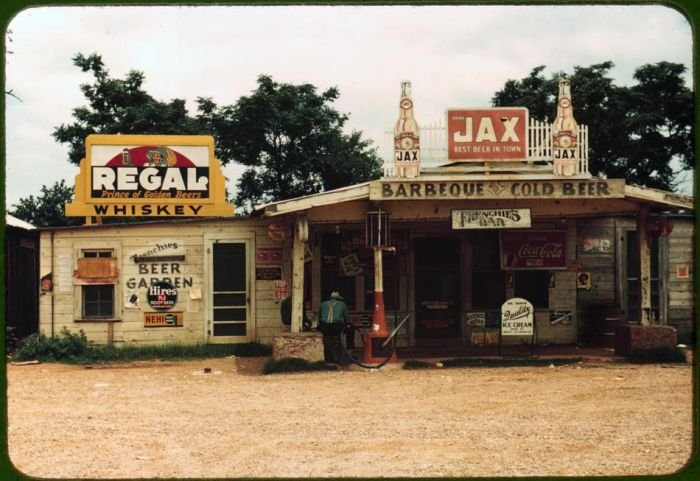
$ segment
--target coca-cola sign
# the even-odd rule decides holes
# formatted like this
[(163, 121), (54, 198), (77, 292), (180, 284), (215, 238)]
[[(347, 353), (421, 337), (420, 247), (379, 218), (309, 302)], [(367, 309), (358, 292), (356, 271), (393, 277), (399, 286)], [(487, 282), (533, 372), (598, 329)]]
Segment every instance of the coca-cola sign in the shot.
[(500, 246), (501, 268), (505, 270), (527, 269), (566, 269), (566, 231), (535, 231), (519, 232), (503, 231), (500, 234)]

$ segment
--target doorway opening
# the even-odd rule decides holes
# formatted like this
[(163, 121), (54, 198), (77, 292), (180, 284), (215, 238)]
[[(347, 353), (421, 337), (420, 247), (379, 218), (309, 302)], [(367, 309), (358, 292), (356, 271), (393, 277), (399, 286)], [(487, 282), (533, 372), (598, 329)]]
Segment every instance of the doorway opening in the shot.
[(415, 311), (416, 315), (415, 336), (417, 341), (436, 339), (458, 339), (460, 334), (461, 291), (460, 250), (459, 238), (439, 237), (426, 237), (415, 240), (414, 260), (415, 270)]

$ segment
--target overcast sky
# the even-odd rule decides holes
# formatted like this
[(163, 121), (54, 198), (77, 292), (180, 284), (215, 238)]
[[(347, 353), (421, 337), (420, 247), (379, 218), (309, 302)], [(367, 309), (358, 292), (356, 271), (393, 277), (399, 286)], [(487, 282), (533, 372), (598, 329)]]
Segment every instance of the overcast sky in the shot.
[[(45, 7), (23, 10), (9, 24), (6, 84), (21, 100), (6, 96), (6, 198), (8, 209), (19, 200), (63, 178), (72, 186), (78, 169), (67, 161), (68, 147), (52, 140), (53, 128), (72, 121), (71, 109), (88, 104), (78, 86), (93, 79), (73, 65), (71, 58), (77, 53), (100, 53), (112, 77), (123, 78), (130, 69), (145, 72), (145, 90), (159, 100), (185, 99), (192, 115), (197, 96), (210, 97), (219, 105), (229, 105), (256, 88), (256, 78), (264, 72), (280, 82), (313, 83), (320, 91), (336, 85), (341, 92), (335, 108), (350, 115), (349, 129), (360, 130), (389, 156), (382, 134), (396, 122), (401, 80), (411, 80), (416, 117), (420, 125), (441, 120), (447, 108), (488, 107), (493, 94), (509, 79), (522, 79), (537, 65), (546, 65), (545, 75), (610, 60), (616, 65), (611, 74), (619, 85), (632, 85), (635, 67), (667, 60), (688, 66), (687, 85), (691, 87), (692, 35), (689, 23), (679, 12), (664, 6), (620, 6), (319, 6), (85, 7)], [(227, 166), (223, 172), (234, 182), (241, 169)]]

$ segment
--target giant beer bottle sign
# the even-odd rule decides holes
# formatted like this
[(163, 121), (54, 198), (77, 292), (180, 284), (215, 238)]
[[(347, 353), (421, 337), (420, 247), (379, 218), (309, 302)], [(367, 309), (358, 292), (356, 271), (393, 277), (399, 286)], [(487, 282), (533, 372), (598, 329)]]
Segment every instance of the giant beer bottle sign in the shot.
[(394, 128), (395, 154), (395, 159), (396, 175), (399, 177), (417, 177), (420, 170), (420, 150), (419, 127), (414, 117), (413, 106), (413, 102), (411, 98), (411, 86), (410, 82), (405, 81), (401, 83), (401, 98), (399, 104), (399, 118)]
[(559, 88), (557, 108), (557, 115), (552, 125), (552, 142), (553, 174), (558, 175), (570, 176), (577, 173), (578, 153), (578, 126), (573, 115), (573, 107), (571, 99), (570, 84), (569, 80), (561, 80), (559, 83)]
[(225, 179), (221, 173), (219, 160), (214, 158), (214, 139), (210, 136), (106, 135), (89, 135), (86, 140), (86, 157), (81, 160), (80, 173), (76, 176), (75, 201), (66, 205), (66, 216), (168, 216), (181, 217), (233, 215), (233, 205), (225, 202)]

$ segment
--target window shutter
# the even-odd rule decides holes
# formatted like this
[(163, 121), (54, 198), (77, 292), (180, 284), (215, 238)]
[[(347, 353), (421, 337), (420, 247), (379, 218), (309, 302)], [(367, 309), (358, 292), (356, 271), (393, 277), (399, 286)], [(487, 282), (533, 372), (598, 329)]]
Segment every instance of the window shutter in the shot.
[(118, 283), (118, 275), (117, 258), (107, 257), (97, 257), (95, 258), (82, 258), (78, 259), (78, 268), (74, 273), (74, 283), (78, 285), (103, 284), (114, 284)]

